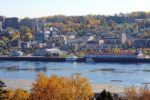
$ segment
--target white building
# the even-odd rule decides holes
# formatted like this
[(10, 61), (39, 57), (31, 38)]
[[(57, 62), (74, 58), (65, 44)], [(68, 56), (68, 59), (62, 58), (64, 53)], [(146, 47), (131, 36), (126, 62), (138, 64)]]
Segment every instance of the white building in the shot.
[(54, 56), (58, 56), (63, 55), (63, 52), (60, 50), (56, 48), (51, 48), (53, 49), (37, 49), (34, 54), (34, 56), (50, 56), (48, 55)]
[(23, 52), (19, 51), (11, 51), (9, 54), (9, 56), (23, 56)]

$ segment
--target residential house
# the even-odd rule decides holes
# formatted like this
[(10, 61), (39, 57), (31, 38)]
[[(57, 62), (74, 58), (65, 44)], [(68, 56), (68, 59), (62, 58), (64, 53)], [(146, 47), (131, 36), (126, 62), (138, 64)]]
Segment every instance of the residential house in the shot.
[(35, 41), (39, 43), (45, 42), (44, 41), (44, 33), (41, 31), (37, 31), (39, 32), (35, 33)]
[(150, 48), (150, 39), (138, 39), (134, 41), (133, 47), (136, 48)]
[(35, 49), (39, 49), (46, 48), (46, 43), (42, 43), (34, 42), (33, 44), (32, 42), (32, 47)]
[(47, 42), (47, 47), (49, 48), (53, 47), (57, 47), (62, 48), (63, 45), (65, 45), (67, 38), (65, 35), (53, 35), (55, 36), (50, 36)]
[(78, 51), (83, 49), (83, 48), (86, 44), (89, 38), (89, 36), (83, 36), (83, 37), (72, 39), (68, 39), (65, 44), (64, 47), (65, 50), (70, 51)]
[(31, 43), (29, 42), (21, 42), (21, 51), (23, 52), (27, 52), (31, 47)]

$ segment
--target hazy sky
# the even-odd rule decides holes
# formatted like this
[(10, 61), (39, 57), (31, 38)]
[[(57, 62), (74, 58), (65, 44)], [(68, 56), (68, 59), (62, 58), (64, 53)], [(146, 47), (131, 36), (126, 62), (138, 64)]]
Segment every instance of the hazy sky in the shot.
[(79, 15), (96, 14), (103, 14), (108, 15), (122, 12), (124, 13), (128, 13), (134, 11), (150, 11), (150, 0), (0, 0), (0, 15), (3, 15), (9, 17), (15, 16), (18, 17), (36, 17), (52, 15)]

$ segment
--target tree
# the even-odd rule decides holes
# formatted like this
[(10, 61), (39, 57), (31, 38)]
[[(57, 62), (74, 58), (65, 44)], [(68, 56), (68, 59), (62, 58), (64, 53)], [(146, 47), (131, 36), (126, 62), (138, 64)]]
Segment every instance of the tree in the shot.
[(37, 77), (37, 81), (36, 79), (35, 84), (33, 84), (33, 87), (31, 91), (31, 98), (30, 96), (31, 100), (35, 100), (33, 99), (38, 100), (43, 100), (47, 98), (46, 94), (47, 95), (49, 95), (49, 94), (47, 90), (47, 86), (48, 84), (49, 78), (43, 74), (39, 74)]
[[(30, 93), (22, 89), (17, 89), (14, 91), (14, 93), (12, 97), (10, 97), (10, 99), (9, 100), (29, 100), (29, 97), (30, 97)], [(10, 96), (11, 96), (11, 95)]]
[(6, 86), (4, 82), (0, 80), (0, 100), (8, 99), (7, 98), (6, 93), (8, 92), (5, 88)]
[(30, 99), (33, 100), (50, 100), (48, 99), (57, 100), (86, 100), (91, 99), (89, 98), (93, 96), (92, 88), (89, 83), (89, 81), (85, 78), (84, 78), (79, 75), (75, 75), (70, 78), (60, 77), (53, 75), (49, 78), (45, 75), (43, 74), (39, 74), (37, 79), (33, 85), (33, 87), (31, 91), (31, 94)]
[(147, 85), (144, 86), (140, 88), (138, 88), (134, 86), (127, 88), (125, 88), (125, 97), (129, 100), (150, 100), (150, 91)]
[(113, 100), (113, 98), (110, 92), (108, 90), (108, 92), (105, 90), (104, 90), (99, 94), (98, 95), (96, 98), (98, 100)]
[(16, 40), (16, 39), (20, 38), (20, 32), (18, 31), (16, 31), (11, 34), (12, 40)]
[(21, 27), (20, 32), (21, 30), (21, 40), (28, 41), (29, 41), (33, 38), (33, 34), (31, 29), (27, 27)]
[(73, 92), (75, 98), (73, 99), (78, 100), (87, 100), (94, 95), (93, 94), (93, 93), (91, 85), (90, 85), (88, 80), (87, 79), (80, 76), (81, 75), (75, 74), (77, 75), (73, 75), (71, 78), (71, 82), (73, 86), (70, 88), (72, 88), (72, 92)]
[(17, 89), (15, 90), (10, 90), (6, 93), (7, 99), (8, 100), (30, 100), (29, 97), (30, 97), (30, 93), (29, 92), (22, 89)]

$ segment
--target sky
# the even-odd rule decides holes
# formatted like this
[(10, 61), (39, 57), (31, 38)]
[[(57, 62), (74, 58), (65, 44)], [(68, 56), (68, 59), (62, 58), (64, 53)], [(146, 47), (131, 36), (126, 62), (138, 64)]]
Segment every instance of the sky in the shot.
[(58, 15), (68, 15), (66, 16), (75, 15), (84, 15), (93, 14), (110, 15), (119, 14), (120, 12), (123, 13), (129, 13), (135, 11), (150, 11), (150, 0), (0, 0), (0, 15), (6, 16), (9, 17), (21, 17), (19, 18), (30, 17), (32, 18), (37, 17), (47, 16)]

